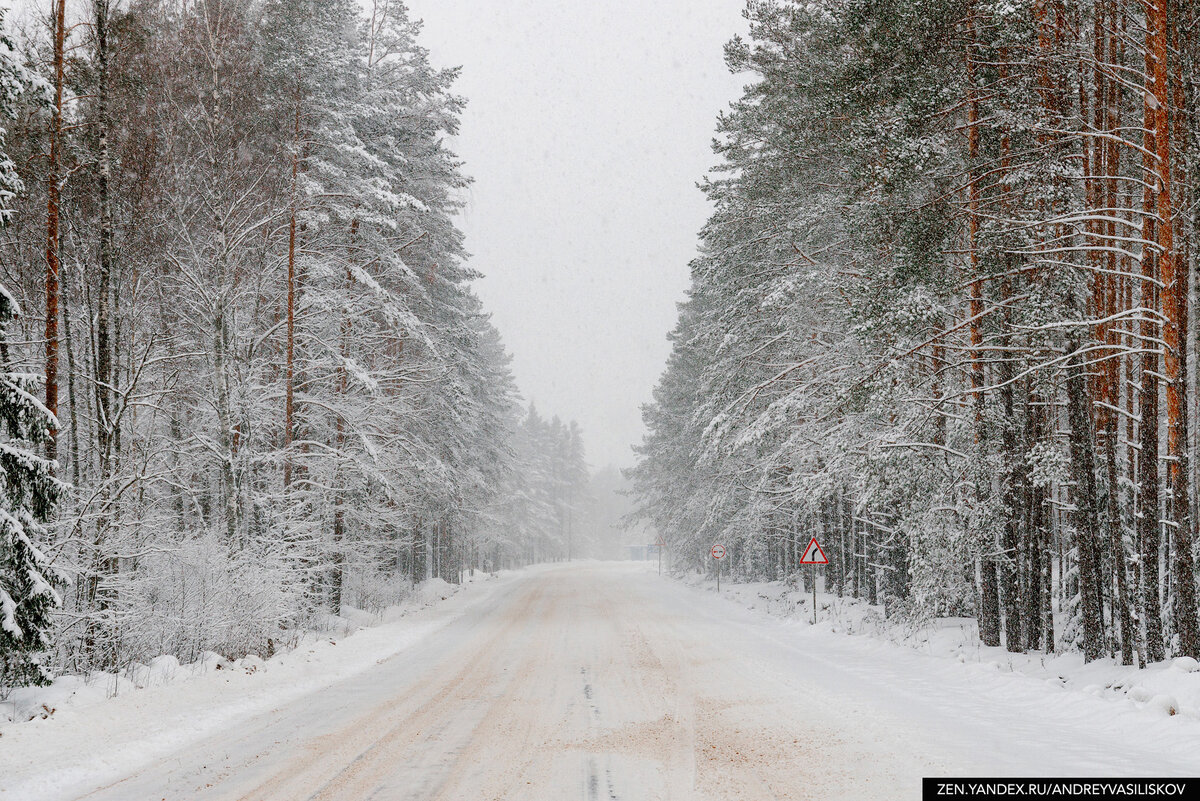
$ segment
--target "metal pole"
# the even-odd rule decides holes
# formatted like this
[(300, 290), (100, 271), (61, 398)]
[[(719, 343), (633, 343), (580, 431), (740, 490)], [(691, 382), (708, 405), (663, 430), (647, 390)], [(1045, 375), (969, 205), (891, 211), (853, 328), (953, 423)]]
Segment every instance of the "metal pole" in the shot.
[(720, 568), (721, 560), (717, 559), (717, 591), (719, 594), (720, 586)]
[(815, 565), (813, 568), (812, 580), (813, 598), (813, 624), (817, 623), (817, 600), (816, 589), (817, 569)]

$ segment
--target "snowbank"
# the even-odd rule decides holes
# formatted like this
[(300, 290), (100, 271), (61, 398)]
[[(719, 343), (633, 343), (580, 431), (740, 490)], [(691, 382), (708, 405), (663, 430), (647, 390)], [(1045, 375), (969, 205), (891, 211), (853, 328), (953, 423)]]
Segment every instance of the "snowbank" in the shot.
[[(405, 601), (380, 612), (370, 612), (346, 606), (341, 615), (325, 615), (317, 620), (317, 629), (299, 634), (297, 648), (266, 660), (253, 653), (235, 661), (211, 651), (203, 652), (196, 661), (182, 665), (173, 655), (161, 655), (146, 664), (135, 662), (117, 673), (95, 671), (88, 675), (60, 675), (49, 686), (16, 688), (0, 701), (0, 737), (14, 724), (47, 719), (64, 710), (87, 707), (141, 690), (186, 682), (220, 671), (230, 674), (248, 675), (287, 664), (296, 652), (310, 657), (320, 649), (352, 635), (362, 629), (394, 623), (419, 610), (428, 608), (455, 595), (462, 587), (434, 577), (417, 585)], [(476, 572), (475, 581), (496, 578), (498, 574)]]
[[(377, 615), (340, 616), (357, 630), (350, 637), (310, 631), (295, 649), (264, 659), (251, 655), (233, 662), (211, 651), (192, 664), (181, 664), (171, 656), (160, 657), (145, 665), (133, 665), (119, 675), (62, 676), (49, 687), (16, 690), (0, 707), (0, 800), (67, 798), (105, 781), (115, 780), (149, 763), (281, 705), (331, 687), (421, 643), (520, 576), (525, 571), (503, 571), (499, 574), (481, 574), (462, 588), (438, 580), (422, 584), (406, 603)], [(50, 763), (58, 767), (50, 773), (42, 768)]]
[[(1113, 704), (1142, 711), (1146, 715), (1165, 717), (1178, 715), (1200, 721), (1200, 662), (1185, 656), (1140, 668), (1121, 665), (1118, 659), (1105, 658), (1085, 665), (1081, 654), (1013, 654), (1000, 647), (986, 647), (980, 642), (974, 618), (939, 618), (921, 625), (886, 620), (883, 609), (858, 599), (817, 592), (817, 624), (812, 625), (812, 593), (781, 582), (733, 583), (723, 576), (720, 594), (727, 600), (769, 616), (786, 619), (794, 624), (829, 634), (863, 635), (961, 663), (970, 671), (1009, 673), (1107, 700)], [(693, 588), (715, 591), (715, 581), (693, 572), (678, 578)]]

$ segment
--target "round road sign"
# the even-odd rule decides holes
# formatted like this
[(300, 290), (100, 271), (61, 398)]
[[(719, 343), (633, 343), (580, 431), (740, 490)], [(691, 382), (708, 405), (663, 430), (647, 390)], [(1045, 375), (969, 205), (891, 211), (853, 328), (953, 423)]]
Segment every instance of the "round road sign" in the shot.
[(712, 547), (711, 551), (713, 558), (718, 559), (718, 560), (724, 558), (726, 553), (725, 547), (721, 544), (716, 544)]

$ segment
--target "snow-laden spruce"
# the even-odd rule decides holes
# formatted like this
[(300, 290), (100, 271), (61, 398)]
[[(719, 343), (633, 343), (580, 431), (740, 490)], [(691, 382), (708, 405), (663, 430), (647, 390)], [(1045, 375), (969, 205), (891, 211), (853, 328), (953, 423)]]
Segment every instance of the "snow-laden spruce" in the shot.
[(672, 357), (644, 417), (649, 431), (634, 475), (643, 515), (695, 566), (717, 539), (728, 545), (732, 570), (755, 578), (791, 575), (810, 536), (818, 536), (830, 557), (828, 587), (885, 604), (888, 614), (916, 618), (975, 615), (983, 642), (1016, 651), (1080, 649), (1089, 661), (1108, 655), (1131, 665), (1200, 654), (1194, 563), (1196, 467), (1189, 439), (1197, 388), (1188, 286), (1200, 249), (1194, 217), (1200, 142), (1194, 134), (1200, 57), (1194, 10), (1181, 3), (1015, 4), (1002, 0), (865, 3), (786, 1), (748, 4), (750, 35), (727, 46), (728, 64), (754, 78), (718, 126), (719, 168), (703, 188), (714, 205), (672, 340)]
[(63, 487), (53, 476), (54, 464), (31, 451), (44, 442), (55, 421), (30, 392), (36, 386), (33, 378), (10, 370), (7, 328), (21, 311), (8, 291), (0, 285), (0, 627), (0, 687), (45, 683), (51, 678), (45, 652), (49, 649), (53, 612), (62, 604), (58, 589), (66, 582), (40, 548), (46, 541), (46, 523)]
[[(0, 96), (9, 152), (0, 162), (0, 195), (8, 204), (0, 250), (12, 297), (26, 312), (10, 324), (10, 367), (12, 404), (53, 397), (59, 420), (37, 453), (57, 456), (59, 477), (70, 484), (51, 525), (32, 539), (69, 576), (46, 664), (66, 673), (116, 672), (166, 653), (192, 663), (204, 652), (267, 656), (346, 610), (381, 610), (404, 599), (416, 582), (568, 555), (584, 494), (574, 473), (583, 458), (579, 434), (529, 440), (506, 349), (469, 283), (476, 278), (454, 219), (470, 182), (450, 146), (464, 101), (452, 89), (458, 71), (436, 67), (419, 41), (420, 25), (400, 2), (362, 4), (338, 0), (95, 2), (69, 6), (0, 46)], [(569, 444), (576, 459), (566, 468), (549, 467)], [(12, 589), (15, 624), (24, 608)], [(18, 94), (27, 82), (49, 91)]]

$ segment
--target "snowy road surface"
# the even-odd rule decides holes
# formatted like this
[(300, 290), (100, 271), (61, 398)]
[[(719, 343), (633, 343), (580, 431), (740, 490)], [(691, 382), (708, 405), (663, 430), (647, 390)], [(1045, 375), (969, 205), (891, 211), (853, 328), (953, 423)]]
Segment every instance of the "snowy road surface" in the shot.
[[(204, 799), (363, 801), (513, 799), (917, 799), (922, 775), (1195, 773), (1197, 723), (1116, 710), (1104, 701), (1010, 675), (998, 675), (857, 637), (817, 636), (661, 577), (639, 565), (591, 563), (529, 571), (473, 594), (420, 639), (364, 670), (251, 715), (117, 775), (71, 773), (72, 752), (0, 793), (6, 801), (37, 789), (38, 796), (113, 801)], [(138, 748), (137, 742), (92, 743), (79, 749)], [(54, 771), (67, 771), (72, 782), (54, 782)], [(7, 737), (0, 741), (0, 767), (5, 765)]]

